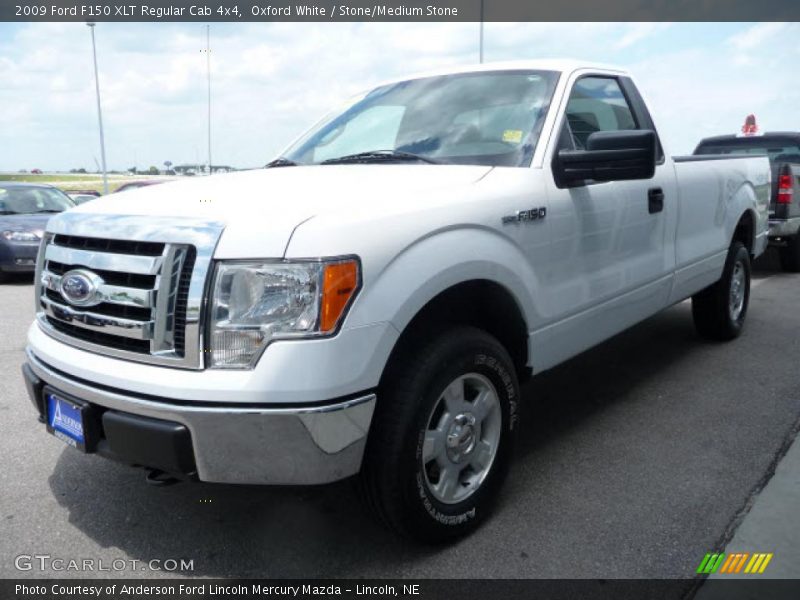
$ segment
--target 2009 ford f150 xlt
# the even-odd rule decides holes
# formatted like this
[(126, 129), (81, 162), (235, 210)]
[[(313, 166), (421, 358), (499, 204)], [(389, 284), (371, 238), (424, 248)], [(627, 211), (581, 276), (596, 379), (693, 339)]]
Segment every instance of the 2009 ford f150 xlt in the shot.
[(520, 405), (519, 381), (568, 359), (669, 306), (691, 296), (696, 327), (703, 336), (724, 341), (740, 334), (748, 307), (751, 260), (766, 248), (770, 169), (766, 157), (672, 157), (664, 151), (648, 109), (631, 78), (622, 70), (567, 62), (548, 61), (488, 65), (391, 82), (359, 96), (312, 128), (266, 169), (161, 185), (117, 195), (67, 211), (49, 221), (38, 259), (35, 321), (31, 327), (24, 371), (31, 398), (48, 430), (68, 444), (174, 476), (212, 482), (260, 484), (319, 484), (355, 475), (368, 502), (393, 529), (426, 540), (442, 540), (468, 532), (488, 513), (509, 465)]

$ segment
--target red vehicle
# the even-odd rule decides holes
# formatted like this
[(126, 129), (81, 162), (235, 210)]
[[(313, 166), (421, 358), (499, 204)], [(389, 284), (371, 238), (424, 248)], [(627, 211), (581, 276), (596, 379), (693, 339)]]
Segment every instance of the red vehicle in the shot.
[(35, 168), (31, 170), (31, 174), (42, 174), (42, 170), (37, 168)]

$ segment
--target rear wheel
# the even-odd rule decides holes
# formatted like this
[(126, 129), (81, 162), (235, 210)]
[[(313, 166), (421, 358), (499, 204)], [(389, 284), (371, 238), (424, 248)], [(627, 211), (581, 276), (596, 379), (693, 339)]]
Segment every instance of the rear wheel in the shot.
[(517, 419), (518, 385), (511, 358), (501, 344), (486, 332), (472, 327), (464, 326), (446, 330), (427, 343), (407, 345), (406, 351), (393, 359), (381, 388), (360, 479), (360, 487), (369, 504), (386, 524), (400, 534), (427, 542), (440, 542), (470, 533), (489, 514), (507, 471), (513, 448), (513, 429)]
[(784, 271), (791, 272), (800, 272), (800, 232), (799, 234), (789, 238), (786, 246), (780, 248), (779, 253), (781, 265)]
[(741, 242), (735, 241), (730, 247), (722, 275), (719, 281), (692, 297), (692, 309), (695, 326), (699, 334), (708, 339), (723, 341), (734, 339), (740, 335), (745, 319), (749, 302), (751, 274), (750, 257), (748, 251)]

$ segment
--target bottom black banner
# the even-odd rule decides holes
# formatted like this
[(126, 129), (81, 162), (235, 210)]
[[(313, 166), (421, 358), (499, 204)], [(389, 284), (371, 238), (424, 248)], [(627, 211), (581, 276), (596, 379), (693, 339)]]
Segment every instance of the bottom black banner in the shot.
[(0, 598), (20, 600), (56, 599), (60, 600), (87, 599), (115, 600), (150, 599), (168, 600), (242, 598), (310, 599), (319, 597), (352, 599), (359, 598), (423, 598), (427, 600), (498, 600), (502, 599), (581, 600), (692, 600), (797, 600), (800, 596), (800, 580), (754, 579), (620, 580), (462, 580), (195, 580), (173, 579), (126, 580), (104, 579), (40, 579), (36, 580), (0, 580)]

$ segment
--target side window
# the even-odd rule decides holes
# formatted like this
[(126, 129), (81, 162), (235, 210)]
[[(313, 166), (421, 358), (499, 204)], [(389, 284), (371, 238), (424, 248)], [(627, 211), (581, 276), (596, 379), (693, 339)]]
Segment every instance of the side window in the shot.
[(630, 106), (616, 78), (591, 76), (579, 79), (573, 87), (566, 109), (566, 121), (564, 126), (569, 128), (574, 145), (578, 149), (585, 149), (589, 134), (599, 131), (633, 130), (639, 128)]

